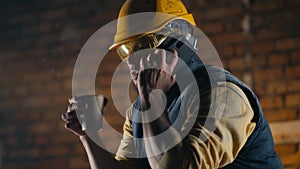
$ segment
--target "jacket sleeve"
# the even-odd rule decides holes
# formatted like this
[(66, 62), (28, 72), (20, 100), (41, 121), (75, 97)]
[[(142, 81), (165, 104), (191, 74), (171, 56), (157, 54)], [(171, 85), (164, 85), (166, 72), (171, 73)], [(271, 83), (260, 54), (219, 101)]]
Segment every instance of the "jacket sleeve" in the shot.
[[(256, 124), (251, 121), (254, 115), (247, 98), (241, 89), (233, 83), (225, 82), (212, 90), (206, 90), (201, 93), (200, 107), (199, 104), (199, 100), (194, 98), (191, 105), (188, 109), (186, 122), (189, 123), (193, 117), (196, 121), (186, 137), (184, 137), (181, 142), (166, 152), (163, 156), (159, 164), (159, 169), (215, 169), (220, 168), (232, 162), (237, 156), (239, 152), (244, 145), (254, 129)], [(182, 131), (186, 130), (183, 124)]]

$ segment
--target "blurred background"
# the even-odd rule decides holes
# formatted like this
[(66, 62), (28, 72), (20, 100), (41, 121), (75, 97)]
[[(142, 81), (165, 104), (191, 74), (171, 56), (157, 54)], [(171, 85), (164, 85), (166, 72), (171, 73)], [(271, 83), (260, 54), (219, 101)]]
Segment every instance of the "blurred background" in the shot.
[[(75, 62), (82, 47), (91, 35), (104, 25), (117, 18), (118, 12), (124, 0), (115, 0), (111, 1), (103, 0), (0, 0), (0, 146), (0, 169), (89, 169), (89, 164), (86, 155), (78, 137), (64, 129), (64, 124), (60, 117), (62, 113), (66, 111), (68, 98), (72, 95), (72, 76)], [(300, 0), (228, 0), (224, 1), (212, 0), (182, 0), (194, 16), (199, 27), (210, 39), (220, 56), (224, 67), (244, 81), (255, 91), (259, 98), (266, 116), (270, 122), (276, 145), (276, 149), (284, 163), (286, 169), (300, 169), (300, 53)], [(96, 93), (105, 95), (111, 99), (110, 82), (114, 70), (120, 61), (114, 52), (110, 52), (100, 66), (102, 71), (98, 73), (96, 81)], [(121, 132), (123, 117), (116, 112), (114, 105), (111, 101), (105, 109), (107, 119), (116, 130)]]

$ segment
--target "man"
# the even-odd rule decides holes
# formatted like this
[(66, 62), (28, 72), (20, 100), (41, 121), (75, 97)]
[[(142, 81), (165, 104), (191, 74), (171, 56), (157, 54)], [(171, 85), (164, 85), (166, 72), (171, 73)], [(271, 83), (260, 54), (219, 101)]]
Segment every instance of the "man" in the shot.
[(125, 17), (131, 14), (146, 12), (158, 12), (173, 15), (161, 16), (160, 14), (154, 15), (150, 26), (145, 26), (148, 31), (134, 35), (130, 29), (139, 26), (133, 25), (136, 20), (128, 18), (119, 22), (115, 42), (110, 49), (116, 49), (120, 58), (128, 64), (132, 80), (137, 89), (139, 95), (135, 102), (128, 110), (124, 127), (123, 138), (115, 157), (94, 143), (81, 128), (75, 112), (79, 103), (71, 97), (68, 111), (61, 116), (66, 122), (66, 128), (70, 130), (79, 136), (87, 152), (89, 159), (92, 168), (135, 168), (184, 169), (188, 168), (215, 169), (219, 168), (230, 169), (282, 169), (283, 167), (274, 149), (274, 145), (269, 127), (254, 93), (244, 84), (228, 72), (219, 68), (206, 65), (197, 55), (197, 39), (192, 36), (194, 21), (192, 15), (188, 13), (181, 1), (177, 0), (127, 0), (122, 7), (119, 17)]

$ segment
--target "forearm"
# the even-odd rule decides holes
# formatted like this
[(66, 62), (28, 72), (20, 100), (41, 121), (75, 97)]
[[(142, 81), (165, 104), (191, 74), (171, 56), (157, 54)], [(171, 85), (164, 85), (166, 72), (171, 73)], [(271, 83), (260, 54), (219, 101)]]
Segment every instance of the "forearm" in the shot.
[[(142, 105), (142, 114), (143, 132), (145, 137), (150, 139), (148, 140), (154, 139), (154, 137), (163, 133), (168, 133), (170, 137), (175, 137), (179, 136), (178, 132), (173, 128), (169, 120), (168, 114), (166, 110), (166, 106), (167, 102), (165, 95), (165, 94), (160, 91), (156, 90), (151, 93), (149, 97), (149, 101), (141, 101)], [(143, 109), (143, 102), (149, 102), (151, 107), (146, 109), (148, 110)]]
[(123, 169), (123, 168), (119, 162), (113, 157), (113, 155), (103, 149), (99, 146), (92, 140), (88, 137), (84, 136), (83, 135), (80, 139), (86, 151), (89, 161), (90, 165), (92, 169), (101, 169), (99, 168), (108, 169)]
[(171, 126), (170, 126), (169, 122), (165, 122), (164, 118), (160, 118), (151, 123), (144, 124), (143, 127), (144, 134), (145, 140), (145, 145), (146, 153), (148, 157), (148, 160), (152, 168), (157, 168), (162, 158), (162, 156), (170, 147), (171, 146), (176, 144), (181, 141), (180, 140), (180, 134)]
[(143, 129), (144, 137), (148, 140), (144, 143), (147, 145), (147, 144), (151, 145), (149, 147), (153, 150), (154, 148), (159, 149), (167, 149), (169, 145), (170, 147), (170, 142), (179, 141), (180, 141), (180, 135), (176, 129), (172, 127), (166, 116), (167, 115), (162, 115), (162, 117), (160, 117), (154, 121), (150, 123), (144, 123), (143, 125)]
[(143, 130), (145, 141), (145, 145), (147, 156), (153, 158), (148, 158), (150, 163), (153, 168), (157, 168), (158, 163), (161, 159), (161, 155), (168, 150), (170, 145), (174, 145), (180, 141), (180, 135), (177, 130), (173, 128), (169, 120), (168, 114), (165, 110), (165, 106), (164, 102), (165, 102), (164, 94), (160, 92), (153, 92), (150, 96), (150, 108), (147, 110), (142, 112)]

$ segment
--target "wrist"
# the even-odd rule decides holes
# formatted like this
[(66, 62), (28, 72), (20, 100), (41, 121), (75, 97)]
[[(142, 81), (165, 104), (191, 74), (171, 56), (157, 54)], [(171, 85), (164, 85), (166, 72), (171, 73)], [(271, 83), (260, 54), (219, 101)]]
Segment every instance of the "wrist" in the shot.
[(85, 142), (91, 144), (93, 144), (99, 146), (103, 145), (103, 143), (97, 131), (93, 131), (89, 132), (89, 135), (83, 135), (79, 136), (79, 138), (82, 143)]
[(85, 135), (80, 135), (82, 136), (79, 136), (80, 141), (83, 142), (87, 142), (90, 138), (89, 137)]
[(149, 99), (149, 97), (145, 98), (146, 97), (141, 97), (140, 100), (141, 106), (141, 110), (144, 111), (148, 110), (151, 106)]

